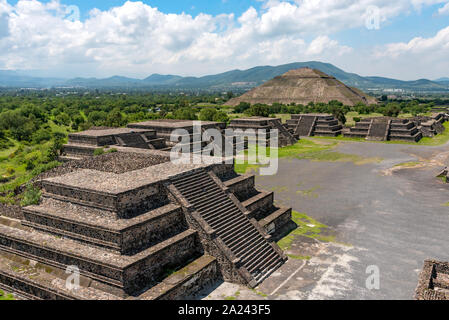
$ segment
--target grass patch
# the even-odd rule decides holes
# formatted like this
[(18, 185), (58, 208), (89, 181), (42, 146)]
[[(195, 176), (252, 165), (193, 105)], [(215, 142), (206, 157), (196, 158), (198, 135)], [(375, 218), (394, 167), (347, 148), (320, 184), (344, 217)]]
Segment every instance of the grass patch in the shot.
[(407, 162), (398, 164), (393, 167), (414, 167), (421, 164), (421, 162), (417, 161), (413, 161), (411, 162)]
[(0, 301), (13, 300), (15, 300), (13, 295), (11, 294), (6, 294), (4, 291), (0, 290)]
[[(277, 149), (278, 155), (279, 158), (304, 159), (315, 161), (321, 161), (334, 162), (338, 161), (343, 162), (352, 162), (358, 165), (373, 162), (378, 162), (383, 159), (377, 158), (365, 158), (361, 156), (337, 152), (332, 150), (334, 148), (338, 145), (338, 142), (322, 143), (308, 139), (302, 139), (293, 145), (280, 148)], [(253, 171), (257, 172), (259, 168), (263, 166), (258, 164), (248, 164), (246, 159), (244, 164), (236, 162), (235, 167), (236, 172), (242, 174)], [(249, 145), (247, 150), (241, 156), (247, 157), (249, 152), (258, 152), (259, 150), (258, 146), (254, 145)], [(266, 147), (265, 154), (270, 157), (272, 149)]]
[[(297, 236), (303, 236), (314, 239), (324, 242), (335, 242), (335, 236), (323, 235), (322, 232), (329, 229), (329, 227), (306, 215), (306, 214), (293, 211), (292, 214), (292, 220), (296, 223), (298, 227), (285, 237), (278, 241), (278, 244), (283, 251), (287, 250), (291, 248), (292, 243)], [(302, 257), (301, 255), (296, 257)]]
[(449, 202), (445, 202), (447, 203), (442, 204), (442, 206), (449, 207)]
[(312, 258), (309, 256), (295, 255), (291, 254), (287, 254), (288, 257), (296, 260), (309, 260)]

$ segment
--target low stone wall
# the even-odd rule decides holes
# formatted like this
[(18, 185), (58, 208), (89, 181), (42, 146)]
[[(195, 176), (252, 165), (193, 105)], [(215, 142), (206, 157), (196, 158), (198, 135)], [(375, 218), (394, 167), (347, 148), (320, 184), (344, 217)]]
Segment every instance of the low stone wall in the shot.
[(5, 216), (11, 218), (23, 220), (23, 215), (21, 209), (21, 207), (16, 205), (9, 205), (0, 203), (0, 215)]
[(214, 284), (219, 278), (219, 273), (217, 261), (214, 257), (208, 256), (203, 256), (165, 279), (160, 283), (138, 298), (144, 300), (173, 300), (190, 299), (204, 289)]

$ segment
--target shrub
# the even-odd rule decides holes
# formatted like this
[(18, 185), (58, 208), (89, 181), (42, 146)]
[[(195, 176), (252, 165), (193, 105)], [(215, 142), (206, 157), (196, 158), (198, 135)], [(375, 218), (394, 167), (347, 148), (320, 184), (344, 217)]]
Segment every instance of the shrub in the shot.
[(205, 108), (200, 111), (199, 119), (202, 121), (213, 121), (217, 114), (217, 110), (214, 108)]
[(357, 123), (361, 121), (361, 118), (359, 117), (354, 117), (353, 119), (355, 123)]
[(96, 149), (93, 154), (95, 156), (103, 155), (105, 152), (103, 148), (98, 148), (100, 149)]
[(40, 199), (41, 195), (41, 191), (30, 183), (27, 185), (25, 190), (21, 196), (22, 198), (20, 205), (24, 207), (26, 206), (39, 204)]

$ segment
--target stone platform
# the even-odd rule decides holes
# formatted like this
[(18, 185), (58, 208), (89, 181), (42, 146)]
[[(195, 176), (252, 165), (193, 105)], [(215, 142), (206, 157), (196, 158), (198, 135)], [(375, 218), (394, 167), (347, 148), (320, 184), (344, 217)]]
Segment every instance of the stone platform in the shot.
[(292, 116), (291, 120), (287, 121), (288, 128), (295, 134), (299, 136), (329, 136), (334, 137), (340, 135), (342, 131), (342, 126), (334, 116), (329, 114), (297, 114)]
[[(124, 166), (115, 171), (104, 165), (109, 158), (118, 160), (122, 151), (92, 158), (84, 162), (80, 161), (76, 170), (57, 169), (46, 174), (38, 184), (43, 188), (40, 204), (23, 208), (23, 221), (6, 218), (0, 220), (0, 287), (25, 299), (179, 299), (192, 295), (219, 279), (255, 287), (285, 262), (286, 257), (274, 242), (285, 231), (291, 220), (291, 209), (275, 207), (273, 203), (273, 193), (255, 190), (254, 177), (249, 175), (239, 176), (234, 172), (232, 163), (198, 164), (176, 165), (167, 161), (163, 151), (144, 149), (135, 149), (151, 158), (150, 164), (140, 168)], [(80, 271), (81, 281), (79, 290), (71, 290), (65, 287), (66, 269), (75, 265)]]
[(404, 119), (384, 117), (378, 117), (374, 118), (367, 118), (361, 119), (361, 121), (356, 123), (355, 127), (351, 127), (343, 132), (345, 137), (365, 138), (367, 140), (378, 141), (401, 140), (403, 141), (418, 142), (423, 136), (414, 123), (408, 119)]
[[(278, 142), (279, 147), (281, 147), (295, 144), (299, 139), (298, 137), (294, 135), (282, 124), (281, 119), (277, 118), (255, 117), (247, 117), (247, 118), (232, 119), (228, 127), (228, 128), (234, 130), (241, 130), (244, 132), (247, 130), (254, 130), (255, 137), (258, 139), (262, 138), (258, 135), (258, 130), (266, 130), (266, 136), (262, 137), (265, 141), (268, 146), (270, 143), (270, 139), (272, 138), (270, 135), (270, 130), (278, 129)], [(247, 141), (248, 139), (250, 143), (256, 143), (256, 141), (251, 141), (255, 139), (246, 137)]]

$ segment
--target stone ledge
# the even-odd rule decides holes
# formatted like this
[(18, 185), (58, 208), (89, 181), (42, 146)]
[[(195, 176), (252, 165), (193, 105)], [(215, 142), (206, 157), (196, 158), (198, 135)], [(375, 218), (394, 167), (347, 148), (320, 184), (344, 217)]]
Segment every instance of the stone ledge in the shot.
[(214, 283), (218, 277), (218, 267), (216, 258), (206, 255), (204, 255), (189, 264), (163, 280), (163, 281), (138, 297), (138, 299), (145, 300), (171, 300), (184, 299), (202, 290), (205, 286)]

